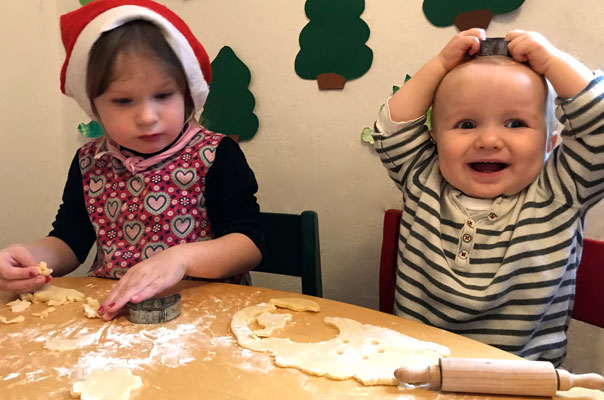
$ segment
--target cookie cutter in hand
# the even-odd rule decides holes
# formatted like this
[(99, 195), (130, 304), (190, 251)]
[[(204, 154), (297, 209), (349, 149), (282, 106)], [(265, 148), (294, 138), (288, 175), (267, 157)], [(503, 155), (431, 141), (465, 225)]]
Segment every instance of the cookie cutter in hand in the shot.
[(131, 322), (139, 324), (154, 324), (167, 322), (178, 317), (181, 311), (180, 304), (181, 294), (174, 294), (169, 296), (158, 298), (151, 298), (139, 303), (133, 303), (129, 302), (126, 304), (127, 312), (127, 319)]
[(503, 38), (499, 37), (500, 38), (489, 38), (480, 41), (480, 48), (476, 55), (477, 56), (495, 56), (495, 55), (511, 57), (508, 47), (509, 42)]

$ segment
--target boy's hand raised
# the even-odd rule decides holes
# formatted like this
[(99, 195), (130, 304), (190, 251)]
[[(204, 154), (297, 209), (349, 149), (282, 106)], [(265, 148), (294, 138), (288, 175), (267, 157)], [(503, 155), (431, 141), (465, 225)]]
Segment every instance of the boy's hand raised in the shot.
[(549, 42), (544, 36), (536, 32), (532, 32), (520, 30), (513, 30), (507, 33), (505, 39), (511, 41), (508, 45), (508, 49), (513, 58), (519, 62), (527, 62), (534, 71), (545, 76), (551, 83), (559, 97), (566, 98), (571, 98), (577, 95), (593, 78), (592, 72), (584, 65), (579, 61), (570, 55), (562, 51)]
[(448, 72), (459, 64), (467, 54), (472, 55), (476, 54), (480, 49), (480, 41), (486, 39), (486, 34), (483, 29), (473, 28), (459, 33), (452, 38), (439, 53), (438, 58), (446, 72)]
[(540, 74), (547, 76), (556, 58), (561, 58), (564, 53), (551, 44), (544, 36), (536, 32), (532, 32), (521, 30), (512, 30), (506, 34), (505, 39), (509, 41), (508, 48), (513, 58), (519, 62), (527, 62), (534, 71)]

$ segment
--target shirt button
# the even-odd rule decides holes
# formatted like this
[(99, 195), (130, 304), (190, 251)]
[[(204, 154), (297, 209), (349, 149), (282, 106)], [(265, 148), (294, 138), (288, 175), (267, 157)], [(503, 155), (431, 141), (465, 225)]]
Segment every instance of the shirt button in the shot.
[(472, 236), (468, 234), (464, 234), (462, 240), (467, 243), (471, 241), (472, 240)]
[(470, 227), (474, 227), (474, 223), (475, 224), (473, 220), (472, 219), (468, 219), (467, 221), (467, 225)]
[(495, 220), (497, 217), (498, 216), (494, 213), (490, 213), (488, 216), (489, 219), (491, 220)]
[(461, 250), (459, 253), (459, 257), (462, 259), (467, 259), (468, 255), (468, 252), (464, 250)]

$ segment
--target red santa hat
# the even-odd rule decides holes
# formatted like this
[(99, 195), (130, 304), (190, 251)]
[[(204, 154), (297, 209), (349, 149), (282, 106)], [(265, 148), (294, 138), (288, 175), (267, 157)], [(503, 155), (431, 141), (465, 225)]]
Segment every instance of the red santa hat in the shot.
[(160, 28), (166, 40), (179, 59), (186, 75), (190, 92), (196, 112), (202, 108), (209, 92), (209, 84), (211, 77), (210, 61), (205, 50), (181, 18), (164, 6), (149, 0), (96, 0), (62, 16), (60, 20), (62, 39), (66, 52), (66, 57), (61, 72), (61, 89), (63, 93), (73, 98), (88, 115), (95, 119), (86, 91), (87, 69), (90, 50), (97, 39), (105, 32), (116, 28), (132, 20), (143, 19), (152, 22)]

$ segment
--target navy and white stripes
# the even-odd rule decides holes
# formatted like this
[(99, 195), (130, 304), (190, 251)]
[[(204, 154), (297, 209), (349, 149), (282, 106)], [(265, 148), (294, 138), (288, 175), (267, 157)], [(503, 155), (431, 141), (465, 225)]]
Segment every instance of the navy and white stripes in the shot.
[(557, 365), (563, 360), (566, 350), (566, 333), (573, 305), (576, 273), (582, 249), (585, 212), (604, 197), (604, 82), (602, 73), (598, 72), (592, 82), (572, 100), (559, 102), (557, 116), (564, 125), (562, 144), (554, 150), (537, 179), (522, 192), (512, 197), (501, 196), (495, 199), (490, 209), (470, 217), (460, 201), (460, 192), (445, 182), (440, 172), (437, 154), (424, 125), (425, 118), (397, 124), (390, 120), (388, 106), (383, 107), (376, 123), (375, 147), (390, 176), (403, 193), (403, 215), (401, 223), (395, 308), (396, 314), (467, 336), (527, 358), (550, 361)]

